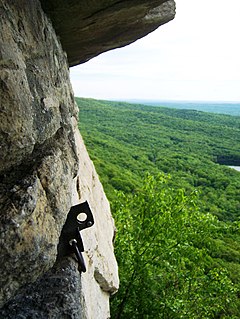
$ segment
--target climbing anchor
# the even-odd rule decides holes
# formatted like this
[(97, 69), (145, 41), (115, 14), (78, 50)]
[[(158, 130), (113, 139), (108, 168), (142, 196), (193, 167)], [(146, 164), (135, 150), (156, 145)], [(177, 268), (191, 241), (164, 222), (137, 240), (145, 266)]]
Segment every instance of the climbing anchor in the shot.
[(86, 267), (82, 253), (84, 251), (84, 247), (80, 232), (82, 230), (91, 227), (94, 223), (94, 219), (90, 208), (87, 201), (82, 203), (71, 207), (67, 217), (65, 225), (63, 227), (60, 237), (58, 247), (58, 258), (69, 255), (73, 253), (75, 254), (79, 266), (78, 268), (80, 272), (86, 272)]

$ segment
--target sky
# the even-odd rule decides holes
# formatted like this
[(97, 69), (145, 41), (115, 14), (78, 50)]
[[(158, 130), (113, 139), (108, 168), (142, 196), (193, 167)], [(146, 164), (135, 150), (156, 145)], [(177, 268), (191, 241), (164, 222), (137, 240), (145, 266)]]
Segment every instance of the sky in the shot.
[(163, 101), (167, 100), (194, 101), (235, 101), (240, 102), (240, 42), (239, 38), (240, 26), (240, 0), (176, 0), (176, 15), (175, 19), (160, 27), (145, 37), (123, 48), (112, 50), (102, 54), (83, 64), (70, 69), (71, 80), (75, 96), (114, 100), (156, 100)]

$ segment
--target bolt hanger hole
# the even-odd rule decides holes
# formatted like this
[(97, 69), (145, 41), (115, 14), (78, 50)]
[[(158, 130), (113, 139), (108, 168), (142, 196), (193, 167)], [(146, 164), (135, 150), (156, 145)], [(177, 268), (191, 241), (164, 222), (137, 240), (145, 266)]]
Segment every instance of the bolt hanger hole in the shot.
[(78, 213), (77, 220), (82, 223), (86, 221), (87, 219), (87, 214), (83, 212), (82, 211), (79, 215)]

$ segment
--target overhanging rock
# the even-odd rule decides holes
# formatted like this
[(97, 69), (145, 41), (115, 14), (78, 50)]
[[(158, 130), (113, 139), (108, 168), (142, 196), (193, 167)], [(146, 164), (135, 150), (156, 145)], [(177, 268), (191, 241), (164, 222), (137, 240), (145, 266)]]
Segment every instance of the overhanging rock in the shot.
[(109, 50), (127, 45), (146, 35), (154, 30), (161, 25), (173, 19), (175, 15), (175, 2), (172, 0), (161, 0), (155, 1), (147, 0), (129, 0), (125, 1), (113, 0), (73, 0), (69, 1), (61, 0), (41, 0), (42, 6), (52, 22), (57, 34), (60, 38), (63, 48), (67, 52), (69, 65), (72, 66), (85, 62), (101, 53)]

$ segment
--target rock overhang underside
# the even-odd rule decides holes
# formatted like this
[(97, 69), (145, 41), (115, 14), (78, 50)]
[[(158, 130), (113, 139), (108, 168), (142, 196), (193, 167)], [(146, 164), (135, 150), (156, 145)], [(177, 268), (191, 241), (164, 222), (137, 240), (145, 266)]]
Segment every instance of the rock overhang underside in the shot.
[(174, 0), (147, 0), (129, 0), (125, 1), (113, 0), (73, 0), (69, 1), (61, 0), (41, 0), (42, 6), (45, 12), (51, 20), (63, 47), (67, 54), (69, 65), (72, 66), (83, 63), (104, 52), (112, 49), (125, 46), (150, 33), (161, 25), (166, 23), (173, 19), (175, 15), (175, 4)]

